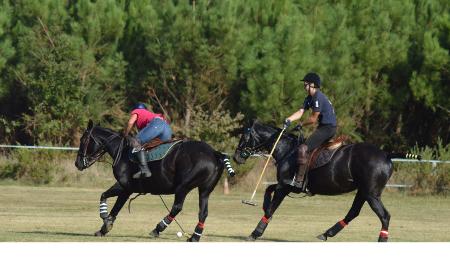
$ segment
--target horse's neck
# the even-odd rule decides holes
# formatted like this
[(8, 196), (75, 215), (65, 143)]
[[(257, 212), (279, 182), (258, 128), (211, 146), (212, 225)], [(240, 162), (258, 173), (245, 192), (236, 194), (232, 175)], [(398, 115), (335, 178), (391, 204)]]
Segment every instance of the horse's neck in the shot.
[(258, 131), (256, 133), (258, 137), (258, 141), (261, 143), (265, 142), (272, 139), (272, 140), (276, 140), (276, 136), (277, 130), (268, 126), (260, 125), (257, 127)]
[[(259, 138), (259, 142), (262, 142), (270, 140), (272, 141), (264, 147), (269, 153), (273, 150), (272, 149), (278, 138), (280, 131), (274, 128), (266, 126), (261, 126), (263, 127), (258, 134)], [(276, 161), (282, 159), (291, 151), (295, 144), (290, 138), (282, 137), (277, 144), (274, 151), (272, 155)]]
[(282, 137), (278, 143), (274, 151), (273, 156), (276, 161), (282, 160), (295, 148), (296, 144), (294, 141), (286, 137)]
[(107, 153), (114, 159), (117, 155), (117, 153), (119, 150), (121, 142), (119, 141), (123, 138), (119, 133), (105, 128), (100, 127), (98, 128), (99, 132), (99, 136), (103, 143), (105, 147)]

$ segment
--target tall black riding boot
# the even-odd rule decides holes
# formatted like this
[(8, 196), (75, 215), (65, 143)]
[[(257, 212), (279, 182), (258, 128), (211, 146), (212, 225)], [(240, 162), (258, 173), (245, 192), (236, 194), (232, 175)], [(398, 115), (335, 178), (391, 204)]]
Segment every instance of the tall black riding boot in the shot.
[(302, 185), (304, 181), (305, 174), (307, 166), (306, 164), (299, 164), (298, 169), (296, 174), (295, 183), (299, 185)]
[(305, 175), (307, 168), (308, 161), (309, 155), (308, 150), (308, 146), (304, 144), (303, 144), (299, 146), (298, 153), (298, 168), (295, 179), (294, 184), (294, 186), (301, 188), (303, 192), (309, 194), (308, 189), (307, 191), (306, 185), (304, 181)]
[(132, 153), (138, 152), (137, 155), (139, 162), (140, 170), (136, 173), (133, 176), (134, 179), (138, 179), (142, 176), (143, 177), (149, 177), (152, 175), (148, 167), (147, 163), (145, 159), (145, 154), (143, 150), (142, 152), (142, 147), (137, 138), (130, 136), (129, 135), (128, 139), (132, 148), (133, 148)]
[(142, 177), (149, 177), (152, 175), (148, 167), (147, 163), (145, 159), (145, 155), (144, 151), (139, 151), (137, 154), (139, 161), (140, 170), (136, 173), (133, 176), (134, 179), (138, 179)]

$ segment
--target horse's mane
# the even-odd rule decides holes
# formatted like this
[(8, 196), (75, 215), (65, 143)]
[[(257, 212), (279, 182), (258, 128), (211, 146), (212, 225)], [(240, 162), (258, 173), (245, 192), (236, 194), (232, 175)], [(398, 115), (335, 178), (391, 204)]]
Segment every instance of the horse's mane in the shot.
[[(274, 133), (280, 134), (278, 133), (280, 133), (282, 129), (269, 124), (262, 123), (261, 121), (257, 120), (256, 119), (252, 125), (257, 124), (266, 128), (272, 129)], [(298, 136), (294, 134), (286, 132), (285, 132), (282, 137), (287, 138), (291, 140), (297, 140)]]
[(101, 132), (107, 133), (111, 133), (109, 134), (114, 133), (112, 134), (116, 133), (117, 135), (117, 133), (121, 134), (119, 133), (121, 132), (113, 130), (109, 128), (103, 127), (99, 125), (95, 125), (94, 128), (95, 129)]

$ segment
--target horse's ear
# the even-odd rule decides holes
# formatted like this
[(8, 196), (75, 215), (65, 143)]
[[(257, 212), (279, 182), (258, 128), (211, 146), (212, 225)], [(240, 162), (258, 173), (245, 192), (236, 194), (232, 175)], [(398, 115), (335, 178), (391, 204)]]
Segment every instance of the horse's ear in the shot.
[(87, 129), (89, 130), (93, 128), (93, 122), (90, 118), (89, 120)]

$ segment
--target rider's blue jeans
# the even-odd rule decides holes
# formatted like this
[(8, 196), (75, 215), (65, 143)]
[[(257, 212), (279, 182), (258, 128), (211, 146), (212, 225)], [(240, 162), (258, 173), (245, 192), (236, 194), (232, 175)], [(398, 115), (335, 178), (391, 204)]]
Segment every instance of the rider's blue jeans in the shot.
[(139, 131), (136, 137), (138, 140), (140, 144), (144, 144), (148, 142), (157, 137), (164, 142), (170, 140), (172, 136), (172, 131), (169, 124), (165, 121), (159, 118), (156, 118), (149, 122), (146, 127)]

